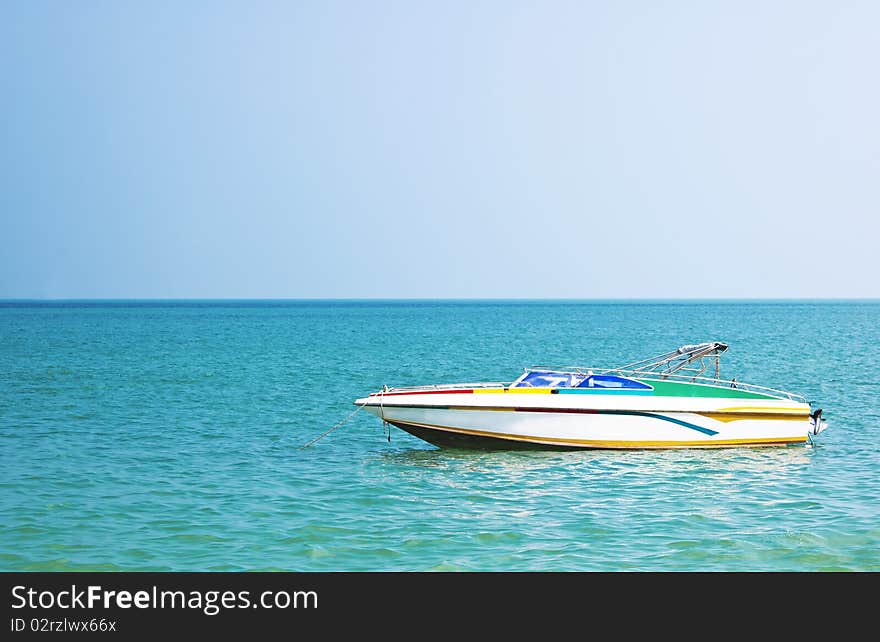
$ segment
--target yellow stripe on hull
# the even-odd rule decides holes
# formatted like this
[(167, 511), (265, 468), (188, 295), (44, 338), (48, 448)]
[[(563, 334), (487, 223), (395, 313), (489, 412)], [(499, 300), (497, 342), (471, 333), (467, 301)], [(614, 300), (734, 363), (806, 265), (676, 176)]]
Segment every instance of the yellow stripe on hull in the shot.
[(807, 421), (809, 418), (809, 414), (750, 412), (743, 412), (733, 413), (727, 412), (714, 411), (710, 412), (700, 412), (692, 413), (711, 419), (726, 423), (741, 420), (785, 421)]
[(726, 423), (739, 420), (770, 420), (793, 421), (807, 421), (809, 417), (809, 409), (791, 408), (785, 408), (745, 406), (737, 406), (718, 409), (711, 411), (694, 413), (705, 417)]
[(737, 406), (717, 409), (715, 412), (757, 412), (771, 414), (793, 414), (809, 416), (809, 408), (785, 408), (762, 406), (764, 407), (744, 406)]
[(654, 441), (588, 440), (517, 435), (435, 425), (406, 420), (390, 420), (390, 423), (397, 423), (474, 436), (541, 444), (593, 448), (626, 449), (671, 448), (711, 448), (729, 446), (757, 446), (782, 445), (802, 443), (807, 442), (807, 436), (799, 437), (778, 437), (764, 438), (685, 441), (674, 440)]

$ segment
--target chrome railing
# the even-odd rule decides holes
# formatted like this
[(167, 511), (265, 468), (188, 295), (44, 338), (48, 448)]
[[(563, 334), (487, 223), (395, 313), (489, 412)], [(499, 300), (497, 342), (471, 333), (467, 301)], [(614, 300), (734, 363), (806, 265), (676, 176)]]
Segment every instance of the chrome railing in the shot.
[[(611, 374), (648, 381), (660, 381), (671, 380), (682, 383), (690, 383), (715, 387), (730, 387), (751, 392), (786, 398), (792, 401), (807, 403), (806, 398), (799, 394), (743, 382), (733, 379), (727, 380), (687, 375), (669, 374), (659, 373), (655, 371), (628, 370), (571, 366), (556, 367), (548, 366), (536, 366), (524, 369), (526, 373), (534, 371), (549, 371), (588, 376), (590, 374)], [(391, 387), (383, 392), (391, 393), (427, 391), (440, 391), (462, 389), (508, 387), (517, 382), (478, 382)]]
[(436, 384), (432, 385), (408, 386), (389, 387), (385, 392), (406, 392), (428, 390), (444, 390), (505, 387), (510, 385), (511, 382), (475, 382), (471, 383)]

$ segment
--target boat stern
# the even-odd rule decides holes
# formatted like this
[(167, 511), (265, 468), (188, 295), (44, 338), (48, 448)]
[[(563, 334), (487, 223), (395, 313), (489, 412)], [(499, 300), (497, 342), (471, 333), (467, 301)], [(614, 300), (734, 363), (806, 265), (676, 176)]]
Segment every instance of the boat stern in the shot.
[(810, 427), (808, 431), (808, 436), (817, 436), (826, 429), (828, 425), (826, 420), (822, 418), (822, 414), (823, 410), (820, 408), (812, 412), (810, 416)]

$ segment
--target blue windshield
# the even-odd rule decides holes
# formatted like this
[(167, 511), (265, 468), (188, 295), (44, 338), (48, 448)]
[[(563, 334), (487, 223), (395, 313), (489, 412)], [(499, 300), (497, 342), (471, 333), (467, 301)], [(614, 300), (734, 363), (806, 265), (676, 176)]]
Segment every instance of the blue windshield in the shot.
[(651, 386), (629, 378), (610, 375), (590, 375), (576, 386), (582, 388), (624, 389), (651, 389)]
[(558, 387), (576, 387), (581, 380), (582, 375), (561, 372), (545, 371), (531, 371), (513, 387), (540, 387), (544, 388), (549, 387), (553, 388)]
[(565, 387), (606, 389), (650, 390), (651, 386), (629, 378), (611, 375), (599, 375), (550, 371), (531, 371), (512, 387), (556, 388)]

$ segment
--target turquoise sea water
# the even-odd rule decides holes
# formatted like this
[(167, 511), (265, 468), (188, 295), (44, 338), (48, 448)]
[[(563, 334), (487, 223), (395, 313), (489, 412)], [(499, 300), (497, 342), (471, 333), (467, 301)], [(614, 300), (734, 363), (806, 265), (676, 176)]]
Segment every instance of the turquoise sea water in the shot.
[[(0, 302), (0, 570), (291, 570), (296, 571), (567, 570), (880, 570), (880, 341), (880, 303), (617, 302), (218, 302), (42, 303)], [(514, 379), (525, 365), (544, 364), (615, 365), (708, 339), (730, 343), (721, 373), (748, 382), (800, 392), (823, 407), (830, 426), (816, 447), (651, 451), (493, 452), (443, 451), (393, 428), (389, 444), (380, 421), (364, 413), (308, 450), (297, 449), (353, 410), (352, 400), (384, 385)]]

